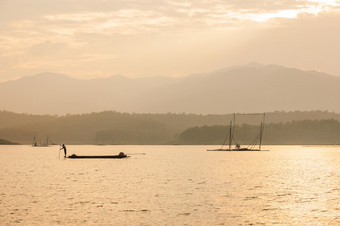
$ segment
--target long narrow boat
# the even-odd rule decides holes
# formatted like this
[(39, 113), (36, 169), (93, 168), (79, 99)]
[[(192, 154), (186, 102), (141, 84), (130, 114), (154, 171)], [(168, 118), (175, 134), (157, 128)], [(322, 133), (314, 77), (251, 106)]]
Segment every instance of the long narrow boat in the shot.
[(121, 152), (117, 155), (90, 155), (92, 156), (86, 155), (79, 155), (73, 154), (67, 157), (67, 158), (78, 159), (92, 159), (94, 158), (99, 159), (97, 158), (106, 159), (119, 159), (128, 157), (130, 156), (128, 156), (122, 152)]
[[(217, 149), (209, 149), (206, 151), (270, 151), (268, 150), (261, 150), (262, 141), (264, 129), (265, 113), (263, 113), (263, 118), (260, 127), (260, 129), (259, 133), (255, 139), (252, 144), (248, 145), (248, 147), (241, 147), (241, 145), (240, 144), (235, 142), (234, 133), (235, 124), (235, 120), (236, 114), (234, 114), (234, 116), (232, 120), (230, 122), (229, 130), (228, 134), (225, 139), (223, 144), (222, 144), (221, 148)], [(229, 147), (227, 148), (223, 148), (226, 144), (227, 140), (229, 140)], [(235, 144), (235, 148), (232, 148), (233, 142), (234, 140)], [(254, 148), (257, 146), (258, 144), (258, 148)]]

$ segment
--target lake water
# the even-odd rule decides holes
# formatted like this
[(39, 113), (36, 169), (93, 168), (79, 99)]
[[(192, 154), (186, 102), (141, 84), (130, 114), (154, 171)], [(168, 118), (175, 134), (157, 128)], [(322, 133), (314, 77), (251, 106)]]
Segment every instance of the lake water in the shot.
[(11, 225), (15, 224), (28, 225), (182, 225), (255, 225), (265, 224), (292, 225), (340, 225), (340, 146), (264, 146), (270, 152), (207, 152), (206, 148), (217, 148), (217, 146), (75, 146), (69, 145), (67, 154), (117, 154), (122, 151), (132, 155), (128, 159), (64, 159), (59, 151), (59, 146), (35, 148), (28, 146), (0, 146), (0, 225)]

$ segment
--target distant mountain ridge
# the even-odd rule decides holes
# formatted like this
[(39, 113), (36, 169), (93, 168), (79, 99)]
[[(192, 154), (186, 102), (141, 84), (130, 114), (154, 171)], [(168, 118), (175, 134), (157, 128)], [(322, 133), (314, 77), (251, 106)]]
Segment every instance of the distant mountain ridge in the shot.
[(38, 114), (58, 114), (94, 112), (109, 110), (114, 110), (122, 112), (149, 113), (171, 113), (222, 114), (236, 112), (269, 112), (278, 110), (287, 111), (302, 110), (300, 111), (321, 110), (340, 112), (340, 106), (337, 100), (340, 96), (340, 77), (333, 76), (315, 71), (306, 71), (275, 65), (262, 65), (254, 62), (250, 64), (221, 69), (208, 73), (196, 74), (181, 78), (155, 77), (133, 79), (118, 75), (102, 78), (87, 80), (81, 80), (59, 74), (47, 73), (22, 78), (17, 80), (0, 83), (0, 110)]

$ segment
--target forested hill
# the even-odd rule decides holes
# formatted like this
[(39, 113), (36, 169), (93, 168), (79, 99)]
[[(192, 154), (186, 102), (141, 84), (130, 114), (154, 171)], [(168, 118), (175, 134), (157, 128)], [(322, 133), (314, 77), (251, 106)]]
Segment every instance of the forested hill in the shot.
[[(40, 142), (44, 142), (48, 137), (51, 142), (58, 144), (62, 143), (73, 144), (164, 144), (187, 143), (182, 136), (182, 132), (190, 128), (206, 126), (227, 126), (233, 114), (223, 115), (171, 114), (132, 114), (109, 111), (94, 113), (60, 116), (19, 114), (6, 111), (0, 111), (0, 138), (23, 144), (31, 144), (34, 135)], [(266, 113), (266, 136), (269, 132), (270, 124), (284, 123), (284, 125), (293, 121), (312, 120), (335, 120), (334, 122), (340, 121), (340, 114), (320, 111), (308, 111), (306, 112), (296, 111), (294, 112), (278, 112)], [(255, 125), (259, 123), (259, 118), (249, 117), (245, 116), (237, 119), (240, 125), (244, 123), (251, 125)], [(303, 124), (303, 128), (310, 128), (315, 130), (316, 127), (307, 127), (314, 121), (307, 121), (307, 124)], [(221, 135), (225, 135), (224, 131)]]
[[(340, 122), (335, 120), (329, 119), (331, 120), (311, 120), (295, 121), (287, 123), (279, 123), (266, 125), (262, 144), (280, 144), (284, 145), (291, 144), (303, 144), (316, 145), (320, 144), (340, 145)], [(178, 139), (178, 144), (207, 144), (222, 145), (228, 136), (229, 126), (204, 126), (202, 127), (193, 127), (188, 129), (181, 133)], [(259, 144), (254, 141), (259, 134), (259, 127), (257, 126), (244, 124), (242, 125), (238, 125), (234, 128), (233, 141), (243, 145)]]
[(1, 139), (0, 140), (0, 145), (13, 145), (18, 144), (7, 140)]

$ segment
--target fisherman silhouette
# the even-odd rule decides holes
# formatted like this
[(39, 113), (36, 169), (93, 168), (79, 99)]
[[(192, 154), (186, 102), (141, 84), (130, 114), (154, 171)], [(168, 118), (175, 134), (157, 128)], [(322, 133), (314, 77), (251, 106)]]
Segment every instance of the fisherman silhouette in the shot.
[(66, 147), (63, 143), (62, 146), (60, 149), (60, 150), (63, 149), (64, 151), (64, 157), (66, 157), (67, 151)]

